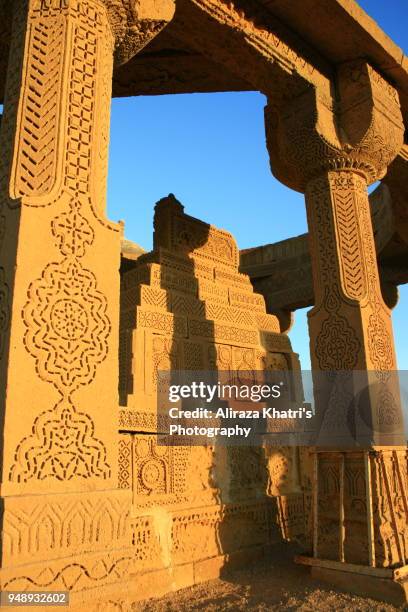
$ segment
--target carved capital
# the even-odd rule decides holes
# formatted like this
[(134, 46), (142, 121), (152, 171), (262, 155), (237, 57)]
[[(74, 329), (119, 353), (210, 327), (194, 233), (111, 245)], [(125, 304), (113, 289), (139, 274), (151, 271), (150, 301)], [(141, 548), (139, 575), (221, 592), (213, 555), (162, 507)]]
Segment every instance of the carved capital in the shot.
[(107, 9), (110, 21), (115, 37), (116, 44), (115, 59), (116, 64), (122, 64), (128, 61), (156, 36), (172, 19), (175, 11), (175, 4), (173, 0), (102, 0)]
[(321, 96), (319, 90), (311, 87), (278, 112), (268, 104), (265, 110), (267, 144), (270, 154), (272, 171), (279, 180), (295, 190), (303, 192), (309, 181), (326, 171), (350, 169), (361, 174), (369, 185), (385, 175), (388, 166), (397, 155), (403, 144), (404, 128), (397, 91), (368, 64), (362, 61), (354, 61), (341, 65), (337, 72), (337, 83), (338, 99), (333, 101)]

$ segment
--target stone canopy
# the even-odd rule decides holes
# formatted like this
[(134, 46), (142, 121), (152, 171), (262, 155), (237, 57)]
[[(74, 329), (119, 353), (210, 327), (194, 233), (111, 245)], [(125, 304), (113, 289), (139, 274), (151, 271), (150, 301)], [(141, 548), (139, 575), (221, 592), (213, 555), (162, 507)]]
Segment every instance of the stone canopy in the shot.
[[(217, 32), (219, 46), (227, 44), (231, 26), (244, 44), (249, 42), (251, 29), (257, 26), (271, 47), (268, 53), (274, 53), (294, 64), (298, 56), (307, 66), (310, 72), (322, 70), (328, 77), (336, 65), (362, 56), (382, 71), (398, 89), (404, 116), (408, 111), (408, 59), (403, 52), (353, 0), (333, 0), (329, 11), (325, 0), (302, 0), (301, 4), (282, 0), (262, 0), (258, 3), (240, 0), (233, 4), (219, 3), (223, 8)], [(250, 78), (246, 79), (239, 68), (219, 70), (214, 51), (209, 45), (218, 20), (211, 16), (211, 10), (218, 5), (213, 1), (201, 2), (178, 0), (175, 9), (175, 16), (166, 28), (125, 64), (116, 66), (113, 76), (113, 97), (160, 94), (249, 90), (259, 88)], [(15, 0), (0, 0), (0, 104), (4, 100), (7, 60), (11, 34), (11, 11)], [(109, 0), (108, 4), (116, 8), (121, 5), (128, 15), (138, 3), (130, 0)], [(171, 8), (165, 8), (165, 14), (171, 12)], [(152, 4), (147, 3), (148, 11)]]
[[(129, 610), (135, 601), (216, 577), (229, 563), (246, 564), (268, 555), (278, 542), (298, 540), (306, 554), (299, 559), (321, 577), (377, 594), (385, 586), (387, 599), (406, 603), (408, 588), (408, 492), (407, 452), (392, 323), (393, 289), (406, 279), (408, 154), (405, 134), (408, 123), (408, 58), (352, 0), (239, 0), (235, 3), (215, 0), (0, 0), (0, 100), (5, 105), (0, 130), (0, 358), (1, 512), (0, 590), (70, 590), (72, 611)], [(241, 254), (231, 234), (185, 214), (182, 205), (171, 195), (156, 206), (154, 250), (147, 254), (124, 240), (123, 225), (107, 219), (106, 203), (111, 97), (124, 95), (253, 90), (266, 95), (265, 134), (273, 175), (285, 185), (304, 194), (309, 232), (295, 244), (291, 265), (308, 280), (295, 296), (278, 296), (285, 256), (278, 271), (271, 260), (285, 245), (267, 245)], [(293, 401), (303, 402), (298, 360), (288, 339), (292, 310), (303, 302), (314, 306), (308, 313), (314, 401), (326, 432), (354, 431), (361, 420), (370, 432), (358, 449), (338, 442), (332, 449), (292, 447), (268, 454), (261, 447), (221, 449), (201, 446), (192, 451), (157, 445), (157, 372), (189, 364), (193, 368), (282, 371), (292, 382)], [(363, 376), (363, 404), (356, 401), (356, 371)], [(367, 188), (381, 180), (379, 204)]]

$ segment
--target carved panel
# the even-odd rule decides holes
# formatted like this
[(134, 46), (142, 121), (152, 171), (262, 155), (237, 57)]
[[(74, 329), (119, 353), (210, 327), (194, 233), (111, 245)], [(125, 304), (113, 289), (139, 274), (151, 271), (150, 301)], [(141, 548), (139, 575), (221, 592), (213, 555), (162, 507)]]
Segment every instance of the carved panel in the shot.
[(63, 400), (51, 410), (45, 411), (38, 416), (33, 424), (31, 434), (23, 439), (17, 447), (14, 457), (14, 463), (10, 471), (10, 480), (17, 482), (26, 482), (31, 479), (44, 480), (50, 478), (65, 481), (75, 478), (109, 478), (111, 471), (110, 465), (107, 461), (107, 452), (104, 443), (95, 437), (93, 421), (88, 414), (78, 411), (70, 401)]
[(53, 236), (55, 250), (51, 260), (28, 286), (26, 303), (21, 311), (25, 327), (24, 346), (33, 359), (38, 377), (56, 388), (61, 398), (53, 407), (39, 412), (28, 434), (17, 445), (9, 475), (11, 480), (17, 482), (52, 479), (63, 481), (92, 478), (108, 479), (111, 473), (105, 444), (95, 434), (95, 423), (89, 414), (79, 409), (73, 395), (80, 387), (94, 382), (98, 367), (107, 359), (112, 328), (106, 296), (99, 290), (97, 277), (87, 262), (90, 249), (94, 247), (97, 228), (94, 224), (97, 210), (99, 215), (98, 222), (105, 225), (100, 202), (94, 202), (90, 179), (102, 169), (92, 164), (96, 141), (96, 106), (108, 117), (110, 100), (106, 90), (106, 77), (102, 88), (98, 74), (111, 74), (113, 45), (112, 36), (104, 6), (98, 3), (79, 1), (72, 6), (64, 2), (30, 3), (22, 89), (19, 107), (16, 150), (11, 186), (14, 197), (21, 198), (25, 207), (56, 207), (60, 212), (37, 218), (40, 224), (43, 217)]

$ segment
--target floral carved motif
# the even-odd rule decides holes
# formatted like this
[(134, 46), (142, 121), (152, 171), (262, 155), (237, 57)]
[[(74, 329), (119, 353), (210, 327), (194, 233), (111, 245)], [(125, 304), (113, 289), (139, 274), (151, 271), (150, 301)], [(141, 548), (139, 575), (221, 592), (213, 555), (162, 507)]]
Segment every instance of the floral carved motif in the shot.
[(58, 246), (62, 254), (66, 256), (73, 255), (77, 257), (81, 257), (85, 255), (86, 247), (91, 246), (94, 240), (94, 231), (87, 220), (83, 217), (75, 206), (71, 204), (69, 212), (63, 213), (52, 221), (52, 232), (58, 242)]
[(37, 372), (42, 379), (54, 384), (56, 388), (64, 394), (70, 393), (81, 385), (88, 384), (93, 380), (97, 364), (101, 363), (107, 355), (110, 324), (106, 313), (107, 305), (106, 298), (98, 291), (94, 274), (83, 267), (79, 261), (67, 259), (63, 264), (50, 263), (45, 270), (41, 278), (33, 282), (28, 291), (29, 299), (23, 311), (23, 317), (27, 330), (25, 336), (25, 345), (28, 351), (36, 360)]
[(373, 362), (378, 370), (390, 370), (393, 368), (394, 360), (393, 347), (389, 335), (389, 331), (386, 324), (377, 310), (374, 314), (370, 315), (367, 333), (368, 333), (368, 343), (370, 355)]
[(321, 369), (333, 370), (350, 369), (355, 368), (357, 361), (357, 355), (360, 345), (353, 329), (348, 323), (346, 318), (336, 313), (332, 315), (323, 322), (321, 329), (316, 342), (316, 355)]
[(41, 481), (51, 477), (65, 481), (77, 477), (83, 478), (96, 477), (108, 478), (110, 474), (110, 468), (106, 460), (106, 450), (102, 442), (94, 436), (94, 425), (91, 419), (87, 414), (77, 411), (71, 402), (64, 400), (53, 409), (43, 412), (36, 419), (33, 425), (31, 436), (22, 440), (16, 452), (15, 462), (11, 470), (10, 479), (19, 482), (25, 482), (34, 477)]

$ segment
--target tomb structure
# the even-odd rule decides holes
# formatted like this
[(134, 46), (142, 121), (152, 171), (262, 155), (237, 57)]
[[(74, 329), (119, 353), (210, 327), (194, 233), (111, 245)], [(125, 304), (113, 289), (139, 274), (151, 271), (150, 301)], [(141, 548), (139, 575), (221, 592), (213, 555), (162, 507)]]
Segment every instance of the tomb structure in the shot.
[[(255, 503), (252, 485), (245, 480), (239, 505), (223, 497), (228, 481), (206, 480), (203, 471), (214, 459), (207, 450), (162, 457), (149, 437), (157, 431), (149, 404), (156, 366), (202, 359), (205, 366), (230, 358), (235, 367), (269, 355), (293, 368), (295, 359), (283, 331), (290, 326), (290, 307), (276, 306), (251, 289), (247, 276), (238, 274), (238, 251), (230, 236), (187, 218), (173, 201), (158, 206), (154, 252), (123, 266), (122, 309), (120, 313), (121, 226), (106, 218), (106, 186), (111, 96), (256, 89), (266, 96), (265, 127), (272, 172), (285, 185), (305, 194), (313, 291), (309, 327), (313, 371), (375, 374), (378, 390), (368, 394), (367, 415), (388, 435), (388, 443), (370, 442), (358, 452), (344, 448), (315, 452), (312, 485), (312, 551), (301, 559), (322, 577), (376, 595), (405, 599), (407, 550), (407, 487), (406, 448), (398, 392), (388, 383), (397, 367), (389, 306), (395, 302), (381, 286), (367, 188), (378, 180), (387, 184), (400, 237), (406, 241), (408, 159), (404, 134), (408, 118), (408, 60), (404, 54), (352, 0), (304, 0), (299, 4), (282, 0), (239, 0), (234, 4), (215, 0), (105, 0), (0, 0), (0, 100), (5, 106), (0, 132), (0, 367), (2, 590), (71, 590), (73, 608), (125, 610), (137, 598), (203, 579), (216, 564), (199, 565), (209, 552), (216, 558), (213, 536), (221, 524), (257, 525), (250, 539), (232, 545), (238, 559), (240, 550), (269, 546), (273, 521), (264, 498), (246, 514), (243, 507)], [(330, 425), (344, 424), (347, 414), (334, 386), (322, 390), (316, 377), (315, 400)], [(195, 504), (211, 509), (199, 527), (209, 540), (207, 551), (183, 552), (183, 536), (195, 518)], [(197, 481), (189, 492), (182, 473), (189, 460), (200, 462)], [(175, 236), (166, 235), (173, 222), (160, 220), (169, 212), (188, 228)], [(187, 513), (177, 517), (173, 539), (169, 524), (173, 502)], [(149, 492), (156, 483), (161, 503), (149, 505)], [(217, 555), (225, 560), (231, 549), (217, 541)], [(394, 252), (397, 264), (405, 268), (404, 247)], [(291, 515), (303, 518), (304, 496)], [(168, 465), (184, 466), (171, 481)], [(271, 480), (270, 494), (280, 497), (276, 480)], [(185, 261), (176, 275), (171, 269), (176, 259)], [(138, 409), (148, 425), (139, 430)], [(240, 529), (226, 528), (226, 541)], [(173, 542), (181, 542), (179, 554), (173, 551)], [(404, 278), (404, 270), (388, 284)], [(211, 283), (207, 268), (215, 270)]]
[(239, 559), (249, 561), (283, 538), (305, 537), (309, 509), (302, 504), (310, 504), (310, 482), (300, 477), (298, 449), (239, 446), (164, 446), (157, 438), (157, 434), (168, 430), (168, 409), (162, 413), (158, 409), (160, 371), (228, 371), (239, 377), (240, 372), (254, 385), (257, 380), (249, 378), (261, 371), (276, 370), (287, 373), (293, 405), (300, 406), (303, 400), (299, 374), (298, 356), (292, 352), (288, 336), (280, 331), (278, 317), (266, 313), (264, 297), (254, 292), (248, 276), (238, 271), (239, 251), (232, 235), (185, 214), (182, 205), (171, 195), (158, 202), (155, 210), (153, 251), (139, 256), (136, 261), (128, 260), (121, 281), (120, 365), (119, 462), (119, 487), (132, 493), (132, 514), (141, 518), (164, 546), (161, 559), (165, 558), (183, 585), (216, 575), (220, 568)]

